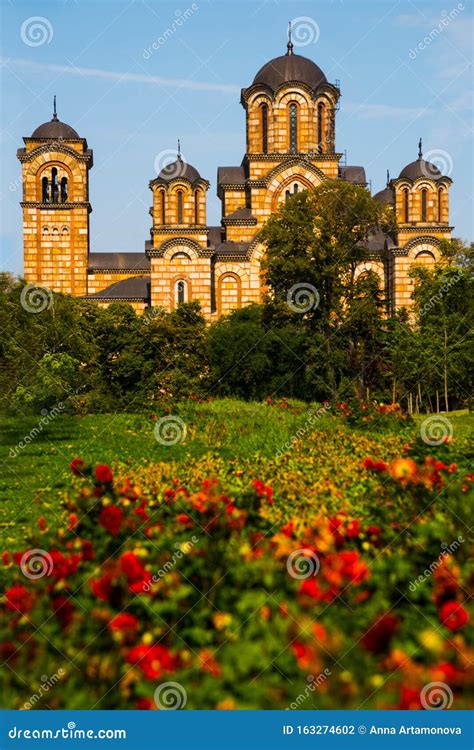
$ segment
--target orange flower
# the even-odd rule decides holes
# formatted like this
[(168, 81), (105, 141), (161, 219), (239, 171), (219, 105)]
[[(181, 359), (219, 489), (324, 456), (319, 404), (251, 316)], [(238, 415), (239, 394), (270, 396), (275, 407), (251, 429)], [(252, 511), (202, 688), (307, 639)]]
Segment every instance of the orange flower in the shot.
[(399, 481), (403, 484), (407, 484), (416, 480), (417, 474), (417, 465), (412, 459), (406, 458), (399, 458), (394, 460), (390, 466), (390, 473), (393, 478)]

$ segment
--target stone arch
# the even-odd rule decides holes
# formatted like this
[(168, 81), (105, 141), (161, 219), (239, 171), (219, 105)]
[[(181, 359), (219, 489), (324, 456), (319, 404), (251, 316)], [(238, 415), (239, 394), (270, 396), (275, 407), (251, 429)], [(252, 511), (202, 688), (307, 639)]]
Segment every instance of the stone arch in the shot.
[(287, 186), (297, 182), (305, 189), (310, 189), (315, 187), (325, 180), (323, 173), (316, 167), (306, 162), (300, 162), (296, 161), (280, 165), (270, 172), (267, 179), (268, 180), (267, 189), (264, 201), (264, 208), (266, 215), (275, 211), (278, 205), (282, 192), (284, 192)]
[(220, 275), (217, 281), (217, 311), (219, 316), (234, 309), (239, 309), (242, 305), (242, 280), (239, 273), (225, 269)]
[(191, 260), (197, 259), (201, 254), (201, 248), (198, 243), (190, 238), (182, 237), (176, 237), (165, 241), (160, 247), (160, 253), (163, 258), (169, 261), (171, 257), (181, 250), (183, 252), (190, 256)]
[(424, 252), (429, 253), (434, 257), (435, 261), (438, 261), (440, 257), (440, 253), (439, 246), (441, 242), (439, 238), (427, 235), (423, 235), (412, 239), (405, 246), (405, 251), (409, 259), (413, 261), (417, 256)]

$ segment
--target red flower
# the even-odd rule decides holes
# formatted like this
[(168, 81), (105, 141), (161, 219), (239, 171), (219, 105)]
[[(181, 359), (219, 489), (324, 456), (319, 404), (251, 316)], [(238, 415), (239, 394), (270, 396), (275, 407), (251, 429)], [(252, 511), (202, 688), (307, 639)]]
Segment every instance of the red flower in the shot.
[(135, 632), (138, 627), (138, 619), (134, 616), (130, 614), (125, 612), (117, 615), (110, 621), (108, 627), (111, 632), (119, 632), (128, 631)]
[(125, 552), (120, 558), (121, 568), (122, 570), (130, 581), (136, 581), (142, 579), (145, 573), (145, 570), (136, 556), (133, 552)]
[(252, 485), (257, 494), (260, 498), (265, 497), (268, 505), (273, 505), (273, 490), (269, 486), (265, 485), (263, 481), (259, 480), (254, 480)]
[(70, 463), (70, 468), (73, 474), (77, 476), (82, 474), (85, 468), (85, 463), (82, 459), (78, 458), (74, 458)]
[(52, 606), (53, 610), (56, 617), (59, 621), (62, 626), (65, 627), (70, 624), (74, 616), (74, 609), (72, 604), (69, 598), (65, 596), (61, 596), (53, 599)]
[(43, 532), (46, 531), (46, 521), (44, 516), (41, 516), (38, 520), (38, 526), (39, 530)]
[(191, 524), (191, 526), (193, 522), (192, 520), (188, 515), (184, 514), (179, 514), (176, 518), (177, 521), (182, 524), (185, 525)]
[(75, 513), (71, 513), (69, 516), (69, 521), (68, 530), (74, 530), (74, 529), (78, 522), (78, 517)]
[(162, 676), (163, 672), (172, 672), (176, 667), (176, 660), (165, 646), (158, 644), (151, 646), (142, 645), (134, 646), (127, 655), (127, 662), (140, 668), (146, 679), (150, 680), (154, 680)]
[(121, 509), (113, 505), (105, 507), (102, 511), (99, 518), (99, 522), (112, 536), (116, 536), (119, 532), (121, 528), (123, 514)]
[(70, 558), (65, 557), (59, 550), (51, 550), (49, 554), (52, 560), (53, 564), (51, 575), (56, 579), (65, 579), (75, 573), (79, 565), (81, 558), (81, 556), (77, 554), (73, 554)]
[(24, 586), (16, 584), (5, 591), (7, 609), (25, 614), (32, 609), (32, 599), (30, 594)]
[(89, 561), (93, 560), (94, 556), (93, 546), (91, 542), (88, 540), (83, 540), (82, 545), (82, 559), (88, 561)]
[(371, 457), (366, 457), (363, 461), (362, 468), (373, 471), (380, 472), (386, 471), (388, 467), (387, 463), (381, 460), (374, 461)]
[(400, 703), (398, 708), (404, 710), (410, 710), (417, 709), (421, 708), (420, 697), (420, 690), (418, 689), (406, 687), (402, 687), (400, 695)]
[(91, 581), (91, 589), (93, 593), (96, 597), (105, 601), (108, 601), (112, 590), (112, 577), (107, 574), (99, 578)]
[(280, 530), (282, 534), (283, 534), (289, 538), (291, 538), (292, 535), (294, 530), (294, 525), (293, 521), (289, 521), (286, 525), (282, 526)]
[(365, 649), (370, 652), (376, 654), (381, 653), (387, 649), (393, 636), (397, 630), (399, 622), (397, 617), (393, 614), (387, 613), (378, 619), (369, 629), (364, 635), (361, 642)]
[(2, 551), (2, 561), (4, 566), (7, 566), (9, 563), (9, 553), (8, 551), (4, 551), (3, 553)]
[(101, 464), (96, 467), (95, 472), (95, 477), (98, 482), (104, 484), (111, 483), (113, 479), (113, 475), (112, 471), (108, 465), (105, 464)]
[(317, 582), (315, 578), (311, 577), (303, 581), (300, 587), (300, 593), (315, 599), (319, 598), (321, 592)]
[(135, 709), (138, 710), (151, 710), (156, 709), (156, 706), (151, 699), (143, 697), (138, 699), (135, 705)]
[(358, 537), (360, 533), (360, 520), (353, 520), (348, 522), (345, 531), (345, 537), (351, 538)]
[(453, 631), (456, 631), (463, 628), (467, 623), (469, 619), (469, 615), (462, 605), (454, 601), (448, 601), (442, 605), (439, 611), (439, 617), (441, 622), (449, 629)]

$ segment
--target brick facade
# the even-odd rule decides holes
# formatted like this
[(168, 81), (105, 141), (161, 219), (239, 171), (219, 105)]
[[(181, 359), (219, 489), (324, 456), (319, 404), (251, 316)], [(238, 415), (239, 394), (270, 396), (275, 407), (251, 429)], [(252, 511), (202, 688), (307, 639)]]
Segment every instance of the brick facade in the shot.
[[(24, 274), (28, 281), (61, 292), (94, 299), (103, 307), (114, 300), (128, 300), (139, 313), (149, 306), (161, 306), (170, 311), (181, 301), (199, 300), (205, 317), (210, 321), (241, 306), (260, 301), (264, 290), (259, 266), (265, 250), (259, 241), (259, 231), (281, 203), (298, 190), (317, 188), (324, 180), (341, 179), (366, 186), (365, 169), (341, 164), (342, 153), (336, 152), (335, 125), (340, 93), (338, 85), (329, 84), (321, 70), (309, 59), (294, 54), (289, 44), (287, 54), (271, 61), (258, 72), (252, 84), (242, 91), (241, 102), (246, 114), (246, 152), (240, 166), (219, 168), (217, 191), (222, 203), (221, 227), (207, 226), (206, 195), (210, 183), (179, 155), (150, 182), (152, 197), (150, 240), (146, 242), (145, 254), (89, 254), (89, 205), (88, 180), (93, 158), (85, 140), (56, 117), (38, 128), (17, 153), (22, 164), (23, 196)], [(375, 198), (394, 207), (398, 228), (396, 237), (377, 233), (369, 240), (370, 251), (356, 273), (375, 271), (390, 309), (411, 305), (412, 283), (408, 274), (413, 264), (433, 265), (439, 258), (439, 241), (452, 238), (449, 223), (449, 191), (451, 180), (422, 158), (421, 145), (418, 160), (406, 166)]]

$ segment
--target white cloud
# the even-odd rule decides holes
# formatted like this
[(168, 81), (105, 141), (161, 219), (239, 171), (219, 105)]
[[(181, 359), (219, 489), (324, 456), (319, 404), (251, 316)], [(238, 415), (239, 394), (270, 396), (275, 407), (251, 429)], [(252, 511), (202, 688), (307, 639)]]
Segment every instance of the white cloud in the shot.
[(373, 120), (378, 119), (403, 118), (415, 118), (429, 113), (428, 109), (421, 107), (408, 107), (386, 104), (364, 103), (357, 104), (356, 102), (344, 101), (343, 111), (357, 116), (361, 119)]
[(48, 63), (42, 63), (16, 58), (0, 58), (0, 64), (13, 69), (26, 69), (38, 73), (47, 73), (59, 75), (72, 75), (112, 80), (123, 82), (141, 83), (171, 88), (183, 88), (195, 90), (201, 90), (235, 94), (240, 92), (240, 87), (232, 84), (225, 84), (206, 82), (199, 82), (188, 79), (177, 79), (165, 78), (144, 73), (121, 72), (94, 68), (89, 68), (74, 66), (67, 66)]

